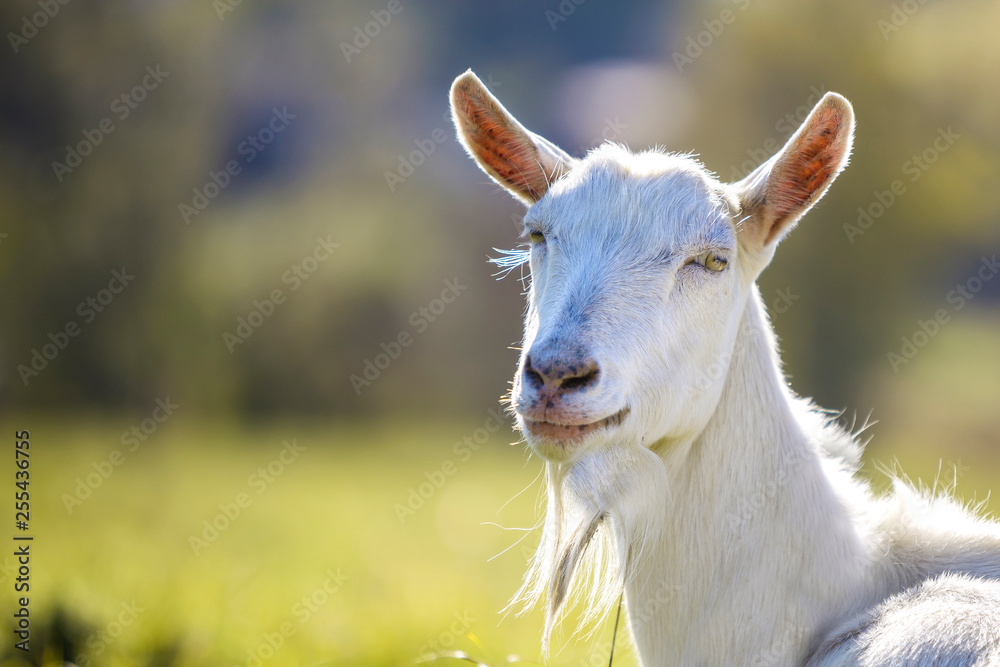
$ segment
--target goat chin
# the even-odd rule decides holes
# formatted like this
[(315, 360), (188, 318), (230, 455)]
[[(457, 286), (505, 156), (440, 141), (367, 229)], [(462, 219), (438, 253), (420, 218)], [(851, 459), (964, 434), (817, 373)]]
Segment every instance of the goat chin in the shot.
[(523, 585), (511, 603), (526, 609), (545, 599), (546, 619), (542, 647), (547, 651), (552, 632), (562, 619), (566, 609), (580, 605), (582, 616), (577, 628), (587, 633), (613, 606), (622, 592), (627, 578), (661, 539), (661, 530), (666, 522), (656, 512), (668, 512), (665, 466), (660, 457), (641, 445), (619, 445), (592, 451), (569, 463), (546, 463), (546, 482), (548, 506), (539, 546), (533, 557)]

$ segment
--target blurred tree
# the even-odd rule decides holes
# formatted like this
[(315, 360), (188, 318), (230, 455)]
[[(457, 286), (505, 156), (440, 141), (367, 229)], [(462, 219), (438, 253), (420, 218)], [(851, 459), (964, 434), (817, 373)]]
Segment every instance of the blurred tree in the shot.
[[(644, 149), (659, 120), (669, 149), (699, 149), (706, 164), (726, 179), (741, 176), (785, 140), (821, 90), (835, 89), (853, 99), (860, 120), (854, 163), (821, 204), (786, 241), (760, 284), (769, 304), (784, 298), (787, 308), (773, 313), (796, 388), (831, 406), (857, 407), (870, 368), (885, 368), (886, 358), (998, 244), (998, 200), (989, 194), (1000, 169), (1000, 135), (993, 121), (999, 93), (987, 85), (1000, 53), (990, 33), (998, 7), (976, 2), (929, 3), (906, 15), (892, 2), (793, 3), (543, 3), (404, 5), (389, 21), (367, 3), (307, 4), (276, 1), (216, 11), (210, 3), (67, 3), (27, 38), (38, 4), (21, 0), (0, 7), (0, 25), (16, 36), (0, 63), (0, 170), (3, 291), (3, 397), (12, 406), (141, 406), (168, 394), (193, 409), (260, 414), (282, 411), (345, 414), (433, 411), (478, 413), (494, 405), (514, 367), (522, 306), (516, 276), (496, 283), (485, 260), (491, 248), (515, 245), (519, 209), (473, 168), (452, 138), (445, 95), (450, 79), (470, 65), (492, 80), (506, 103), (533, 128), (572, 149), (609, 129), (601, 114), (622, 109), (613, 137)], [(85, 300), (99, 297), (122, 267), (136, 278), (89, 320)], [(466, 289), (432, 320), (420, 314), (456, 279)], [(413, 341), (386, 365), (381, 357), (403, 333)], [(996, 303), (1000, 280), (977, 293), (975, 306)], [(321, 238), (337, 246), (323, 262), (314, 255)], [(613, 88), (628, 74), (651, 90)], [(57, 350), (69, 323), (81, 329)], [(310, 267), (307, 281), (285, 278)], [(567, 123), (569, 115), (597, 124)], [(276, 289), (284, 299), (267, 306)]]

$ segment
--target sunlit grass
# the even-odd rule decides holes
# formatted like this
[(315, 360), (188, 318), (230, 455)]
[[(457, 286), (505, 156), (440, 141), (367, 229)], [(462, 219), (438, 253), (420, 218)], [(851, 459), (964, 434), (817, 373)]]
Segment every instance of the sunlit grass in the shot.
[[(62, 422), (29, 417), (7, 428), (31, 428), (33, 518), (32, 609), (36, 645), (57, 608), (67, 615), (84, 664), (110, 665), (143, 664), (221, 665), (291, 664), (400, 665), (433, 651), (460, 650), (498, 665), (511, 654), (538, 661), (541, 620), (537, 612), (522, 618), (498, 614), (520, 582), (530, 540), (490, 561), (520, 538), (521, 531), (504, 531), (486, 521), (519, 528), (533, 525), (537, 484), (497, 511), (536, 478), (540, 465), (528, 459), (507, 428), (490, 435), (479, 451), (452, 449), (455, 444), (482, 424), (239, 428), (186, 421), (178, 414), (142, 445), (69, 513), (63, 499), (115, 449), (125, 450), (118, 439), (138, 419), (70, 420)], [(283, 441), (293, 439), (306, 449), (263, 488), (254, 473), (281, 455)], [(603, 637), (599, 635), (584, 645), (569, 647), (554, 657), (559, 664), (579, 664)], [(406, 506), (411, 487), (430, 496), (402, 521), (395, 505)], [(120, 632), (114, 624), (125, 604), (142, 609)], [(251, 500), (235, 519), (218, 518), (234, 511), (241, 492)], [(13, 596), (9, 578), (0, 583), (5, 609)], [(222, 528), (215, 539), (202, 522), (216, 520)], [(99, 633), (104, 629), (120, 635), (105, 645)], [(196, 555), (191, 536), (206, 540)]]

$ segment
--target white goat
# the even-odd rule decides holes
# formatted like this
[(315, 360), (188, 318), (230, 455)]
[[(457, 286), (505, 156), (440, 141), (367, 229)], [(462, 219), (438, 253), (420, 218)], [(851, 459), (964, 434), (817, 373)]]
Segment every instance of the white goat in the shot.
[(643, 665), (1000, 665), (1000, 526), (980, 518), (949, 498), (927, 496), (896, 479), (893, 493), (878, 498), (855, 475), (862, 446), (789, 389), (780, 370), (776, 342), (755, 283), (781, 238), (822, 195), (847, 163), (853, 140), (853, 107), (840, 95), (828, 92), (780, 152), (739, 183), (722, 184), (690, 157), (653, 151), (636, 154), (607, 143), (578, 160), (522, 127), (469, 70), (454, 82), (450, 95), (460, 141), (487, 175), (529, 206), (524, 219), (531, 279), (522, 353), (510, 400), (527, 444), (546, 462), (548, 497), (542, 540), (520, 595), (528, 603), (547, 597), (546, 641), (578, 579), (582, 560), (594, 560), (588, 607), (594, 614), (608, 609), (623, 589), (631, 633)]

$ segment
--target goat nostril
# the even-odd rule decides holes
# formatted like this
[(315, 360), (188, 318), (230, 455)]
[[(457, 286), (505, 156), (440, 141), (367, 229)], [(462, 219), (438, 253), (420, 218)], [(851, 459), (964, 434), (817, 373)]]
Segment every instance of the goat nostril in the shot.
[(540, 362), (531, 355), (527, 355), (524, 360), (522, 372), (522, 382), (536, 391), (548, 386), (549, 391), (559, 392), (583, 389), (595, 383), (600, 373), (598, 364), (593, 361), (588, 361), (573, 363), (565, 363), (544, 358)]
[(544, 385), (544, 378), (539, 372), (534, 369), (530, 355), (525, 360), (523, 371), (524, 378), (531, 386), (540, 387)]
[(572, 367), (569, 369), (573, 374), (563, 378), (560, 387), (564, 390), (582, 389), (593, 383), (598, 378), (599, 370), (596, 365), (591, 364), (582, 368)]

